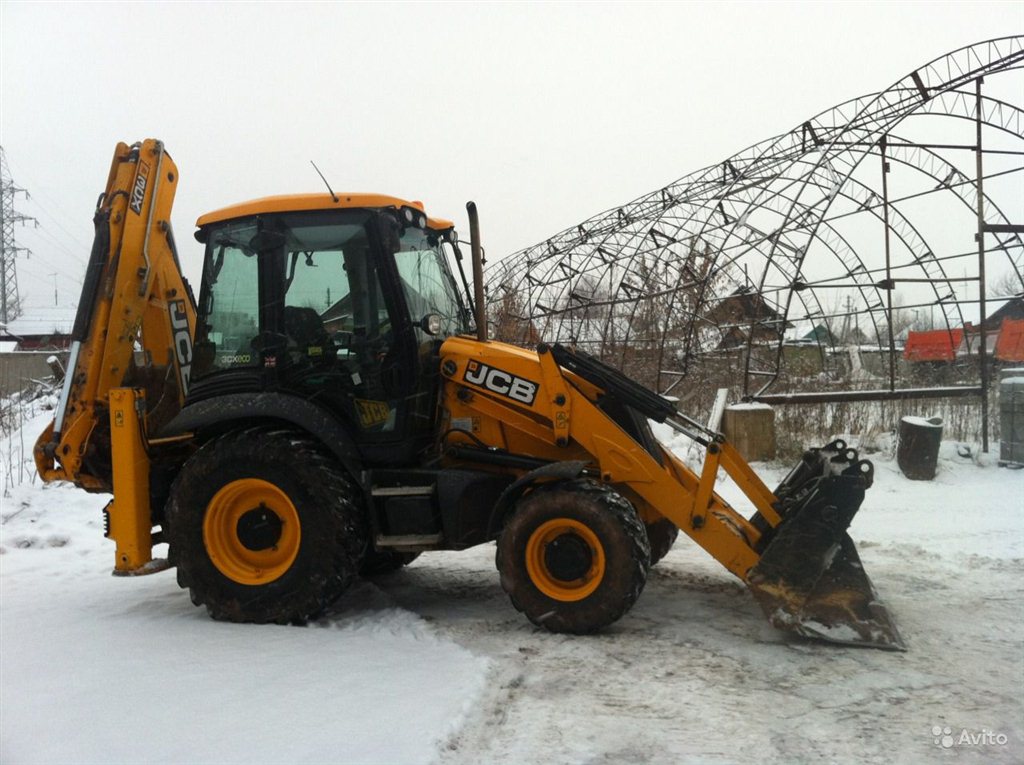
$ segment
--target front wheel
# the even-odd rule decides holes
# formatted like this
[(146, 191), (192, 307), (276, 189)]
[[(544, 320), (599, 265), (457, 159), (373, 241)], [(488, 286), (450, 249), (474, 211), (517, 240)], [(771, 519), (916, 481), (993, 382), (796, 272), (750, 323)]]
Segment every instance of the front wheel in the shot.
[(319, 614), (355, 580), (366, 545), (365, 522), (355, 491), (344, 473), (317, 444), (300, 433), (270, 428), (252, 428), (226, 434), (205, 444), (185, 464), (174, 483), (166, 515), (171, 562), (177, 566), (178, 584), (189, 590), (194, 604), (205, 605), (213, 618), (238, 622), (284, 622), (305, 621)]
[(644, 587), (650, 563), (650, 551), (644, 527), (628, 500), (605, 486), (587, 479), (549, 484), (535, 489), (520, 500), (498, 539), (496, 561), (502, 585), (515, 607), (534, 623), (552, 631), (581, 634), (594, 632), (618, 620), (632, 607)]

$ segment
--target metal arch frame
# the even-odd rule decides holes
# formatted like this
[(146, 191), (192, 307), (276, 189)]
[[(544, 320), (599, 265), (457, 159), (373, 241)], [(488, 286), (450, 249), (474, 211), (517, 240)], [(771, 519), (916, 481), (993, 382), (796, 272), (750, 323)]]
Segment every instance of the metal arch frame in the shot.
[[(871, 144), (881, 143), (885, 168), (884, 141), (892, 127), (934, 95), (951, 90), (970, 81), (976, 81), (990, 73), (1011, 67), (1024, 60), (1023, 38), (1005, 38), (960, 49), (937, 59), (897, 81), (894, 85), (867, 101), (820, 153), (815, 170), (827, 163), (830, 169), (834, 160), (845, 158), (848, 152), (853, 158), (847, 178), (869, 153)], [(1005, 41), (1011, 50), (994, 66), (990, 55), (987, 64), (980, 51), (992, 53), (996, 43)], [(784, 221), (782, 229), (792, 220), (795, 205), (807, 188), (809, 181), (806, 174), (799, 183), (799, 191)], [(791, 290), (786, 296), (783, 314), (787, 315), (794, 294)], [(795, 266), (801, 272), (808, 248), (804, 248)], [(896, 353), (891, 330), (889, 341), (891, 357)], [(819, 116), (809, 122), (826, 129)], [(840, 135), (845, 136), (851, 132), (857, 140), (840, 140)], [(891, 328), (892, 303), (890, 290), (888, 304)], [(816, 227), (809, 232), (808, 241), (814, 238)], [(886, 243), (886, 260), (889, 267), (888, 237)], [(777, 250), (777, 243), (769, 257), (773, 261)], [(890, 386), (893, 390), (896, 382), (890, 374)], [(768, 388), (770, 381), (757, 392), (762, 393)], [(767, 272), (762, 271), (761, 289)], [(746, 374), (749, 380), (749, 354)]]
[[(622, 206), (605, 211), (490, 266), (487, 277), (525, 306), (515, 319), (531, 329), (541, 324), (545, 339), (601, 345), (611, 333), (622, 365), (630, 348), (657, 350), (656, 388), (673, 388), (687, 372), (689, 362), (709, 353), (700, 339), (709, 325), (708, 309), (728, 298), (715, 283), (749, 283), (760, 295), (777, 294), (782, 327), (802, 305), (806, 317), (828, 317), (818, 292), (838, 286), (856, 290), (864, 306), (854, 313), (867, 314), (877, 331), (881, 319), (892, 335), (894, 273), (916, 268), (932, 291), (947, 328), (965, 318), (955, 292), (943, 297), (939, 288), (961, 280), (949, 276), (943, 261), (968, 254), (938, 256), (905, 208), (913, 197), (950, 192), (959, 204), (977, 212), (979, 244), (979, 285), (983, 293), (984, 254), (1002, 251), (1024, 289), (1024, 228), (1007, 218), (997, 201), (982, 188), (986, 179), (981, 162), (987, 152), (1024, 156), (1024, 152), (985, 150), (981, 145), (982, 125), (1024, 141), (1024, 111), (1015, 104), (981, 96), (980, 78), (1024, 68), (1024, 35), (980, 42), (938, 57), (879, 92), (849, 100), (822, 112), (784, 134), (758, 142), (722, 162), (708, 166)], [(892, 130), (911, 115), (972, 120), (978, 127), (976, 146), (942, 146), (903, 140)], [(885, 280), (865, 281), (880, 270), (844, 235), (842, 219), (866, 213), (884, 224), (886, 256)], [(917, 172), (938, 185), (931, 191), (890, 200), (885, 177), (891, 164)], [(752, 371), (762, 380), (753, 395), (763, 394), (778, 378), (784, 338), (778, 333), (774, 370), (751, 369), (756, 336), (752, 318), (747, 324), (744, 383), (750, 393)], [(933, 149), (973, 149), (977, 155), (976, 180)], [(811, 280), (804, 275), (809, 256), (820, 271), (822, 252), (842, 268), (836, 275)], [(871, 157), (882, 158), (882, 193), (861, 177)], [(656, 307), (663, 313), (641, 338), (639, 317)], [(895, 391), (894, 338), (885, 343), (890, 355), (890, 390)], [(665, 369), (667, 356), (681, 356), (683, 371)], [(892, 260), (891, 239), (910, 260)], [(867, 297), (886, 303), (881, 318)], [(772, 225), (758, 229), (752, 222), (770, 216)], [(995, 235), (995, 247), (985, 251), (985, 235)], [(739, 265), (758, 267), (739, 278)], [(782, 287), (769, 287), (770, 275), (782, 280)], [(675, 380), (663, 386), (663, 374)]]
[[(863, 202), (875, 196), (871, 188), (852, 177), (839, 191), (839, 195), (847, 198), (855, 202), (861, 202), (861, 211), (878, 215), (877, 209), (878, 205), (868, 205)], [(580, 281), (587, 275), (587, 261), (593, 258), (597, 252), (596, 248), (585, 256), (584, 263), (571, 270), (574, 272), (579, 271), (574, 285), (572, 275), (566, 275), (555, 280), (548, 282), (549, 285), (560, 283), (564, 285), (562, 291), (554, 296), (556, 300), (569, 292), (570, 294), (578, 289)], [(914, 253), (919, 257), (922, 253), (919, 247), (923, 245), (924, 253), (929, 253), (931, 249), (920, 232), (915, 229), (912, 222), (903, 215), (897, 208), (893, 213), (901, 218), (903, 224), (913, 231), (914, 236), (921, 242), (917, 248), (907, 241), (908, 237), (898, 230), (895, 232), (909, 252)], [(607, 303), (597, 302), (586, 302), (585, 305), (546, 312), (545, 315), (549, 317), (558, 314), (572, 314), (579, 307), (599, 306)], [(942, 177), (925, 169), (913, 165), (898, 157), (892, 156), (891, 160), (903, 163), (926, 174), (931, 180), (941, 182)], [(858, 260), (857, 266), (862, 270), (866, 270), (866, 266), (855, 250), (847, 244), (850, 254)], [(863, 194), (864, 199), (859, 199), (849, 192), (846, 187), (851, 184), (855, 185)], [(937, 162), (945, 162), (942, 158), (925, 148), (918, 150), (931, 154)], [(873, 288), (877, 289), (875, 283), (857, 284), (857, 289)], [(837, 233), (830, 223), (830, 219), (826, 217), (822, 219), (822, 224), (827, 224), (833, 233)], [(687, 235), (692, 237), (698, 235), (692, 231), (685, 230), (685, 218), (680, 229), (685, 231)], [(647, 252), (637, 249), (630, 258), (631, 264), (637, 254), (643, 254)], [(936, 263), (943, 277), (947, 276), (940, 262)], [(856, 267), (851, 268), (850, 264), (843, 261), (840, 256), (840, 261), (848, 269), (855, 271)], [(1007, 220), (993, 203), (992, 208), (1000, 214), (1000, 220)], [(971, 206), (969, 200), (959, 195), (962, 202), (966, 205)], [(925, 267), (929, 261), (921, 260), (921, 266)], [(933, 290), (938, 298), (938, 289), (933, 286)], [(909, 264), (904, 264), (895, 268), (906, 268)], [(674, 289), (678, 289), (689, 285), (677, 285)], [(955, 192), (959, 187), (953, 186), (950, 190)], [(777, 197), (785, 199), (786, 195), (782, 193)], [(655, 223), (664, 222), (660, 217)], [(606, 238), (601, 244), (607, 244)], [(833, 246), (828, 248), (834, 252)], [(679, 230), (673, 235), (678, 236)], [(717, 230), (723, 227), (717, 225)], [(803, 160), (795, 160), (800, 163)], [(952, 305), (953, 310), (957, 308)], [(952, 166), (945, 165), (952, 169)], [(824, 187), (819, 182), (819, 186)], [(713, 298), (717, 300), (722, 298)]]

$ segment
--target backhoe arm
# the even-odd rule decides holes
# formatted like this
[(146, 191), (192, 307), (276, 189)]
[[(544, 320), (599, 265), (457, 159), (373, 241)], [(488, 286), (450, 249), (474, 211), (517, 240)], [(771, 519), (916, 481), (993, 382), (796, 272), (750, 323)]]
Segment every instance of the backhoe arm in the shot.
[(130, 146), (120, 142), (116, 147), (105, 190), (100, 198), (94, 218), (95, 236), (72, 335), (71, 356), (55, 419), (35, 444), (35, 461), (44, 481), (67, 480), (89, 491), (111, 491), (114, 483), (110, 419), (110, 396), (116, 388), (134, 388), (140, 391), (137, 416), (143, 446), (146, 429), (154, 430), (180, 410), (188, 387), (196, 309), (177, 260), (169, 218), (179, 174), (161, 142), (152, 139)]

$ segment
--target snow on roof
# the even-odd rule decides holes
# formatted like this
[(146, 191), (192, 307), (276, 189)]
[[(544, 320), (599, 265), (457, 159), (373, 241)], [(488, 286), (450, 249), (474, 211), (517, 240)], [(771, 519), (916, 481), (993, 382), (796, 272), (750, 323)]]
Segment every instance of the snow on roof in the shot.
[(950, 330), (913, 331), (908, 333), (904, 351), (904, 359), (912, 362), (933, 361), (953, 361), (955, 357), (955, 350), (960, 344), (963, 334), (963, 329), (952, 329)]
[(900, 419), (906, 423), (920, 427), (934, 427), (941, 428), (943, 423), (942, 419), (938, 417), (926, 418), (915, 416), (905, 416)]
[(7, 323), (6, 334), (12, 336), (33, 336), (59, 334), (70, 334), (75, 319), (76, 309), (68, 306), (50, 306), (48, 307), (35, 307), (27, 309), (25, 314)]

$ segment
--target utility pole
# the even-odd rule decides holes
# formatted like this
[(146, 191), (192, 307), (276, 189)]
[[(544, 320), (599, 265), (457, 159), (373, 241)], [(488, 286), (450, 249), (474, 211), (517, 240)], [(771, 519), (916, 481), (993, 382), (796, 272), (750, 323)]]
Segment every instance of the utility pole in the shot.
[(14, 223), (33, 222), (37, 228), (39, 223), (35, 218), (25, 215), (14, 210), (14, 201), (16, 194), (21, 193), (28, 199), (28, 191), (16, 186), (11, 178), (3, 148), (0, 145), (0, 322), (6, 324), (21, 314), (20, 302), (17, 283), (16, 258), (18, 252), (24, 252), (27, 256), (31, 254), (30, 250), (16, 245), (14, 234)]

